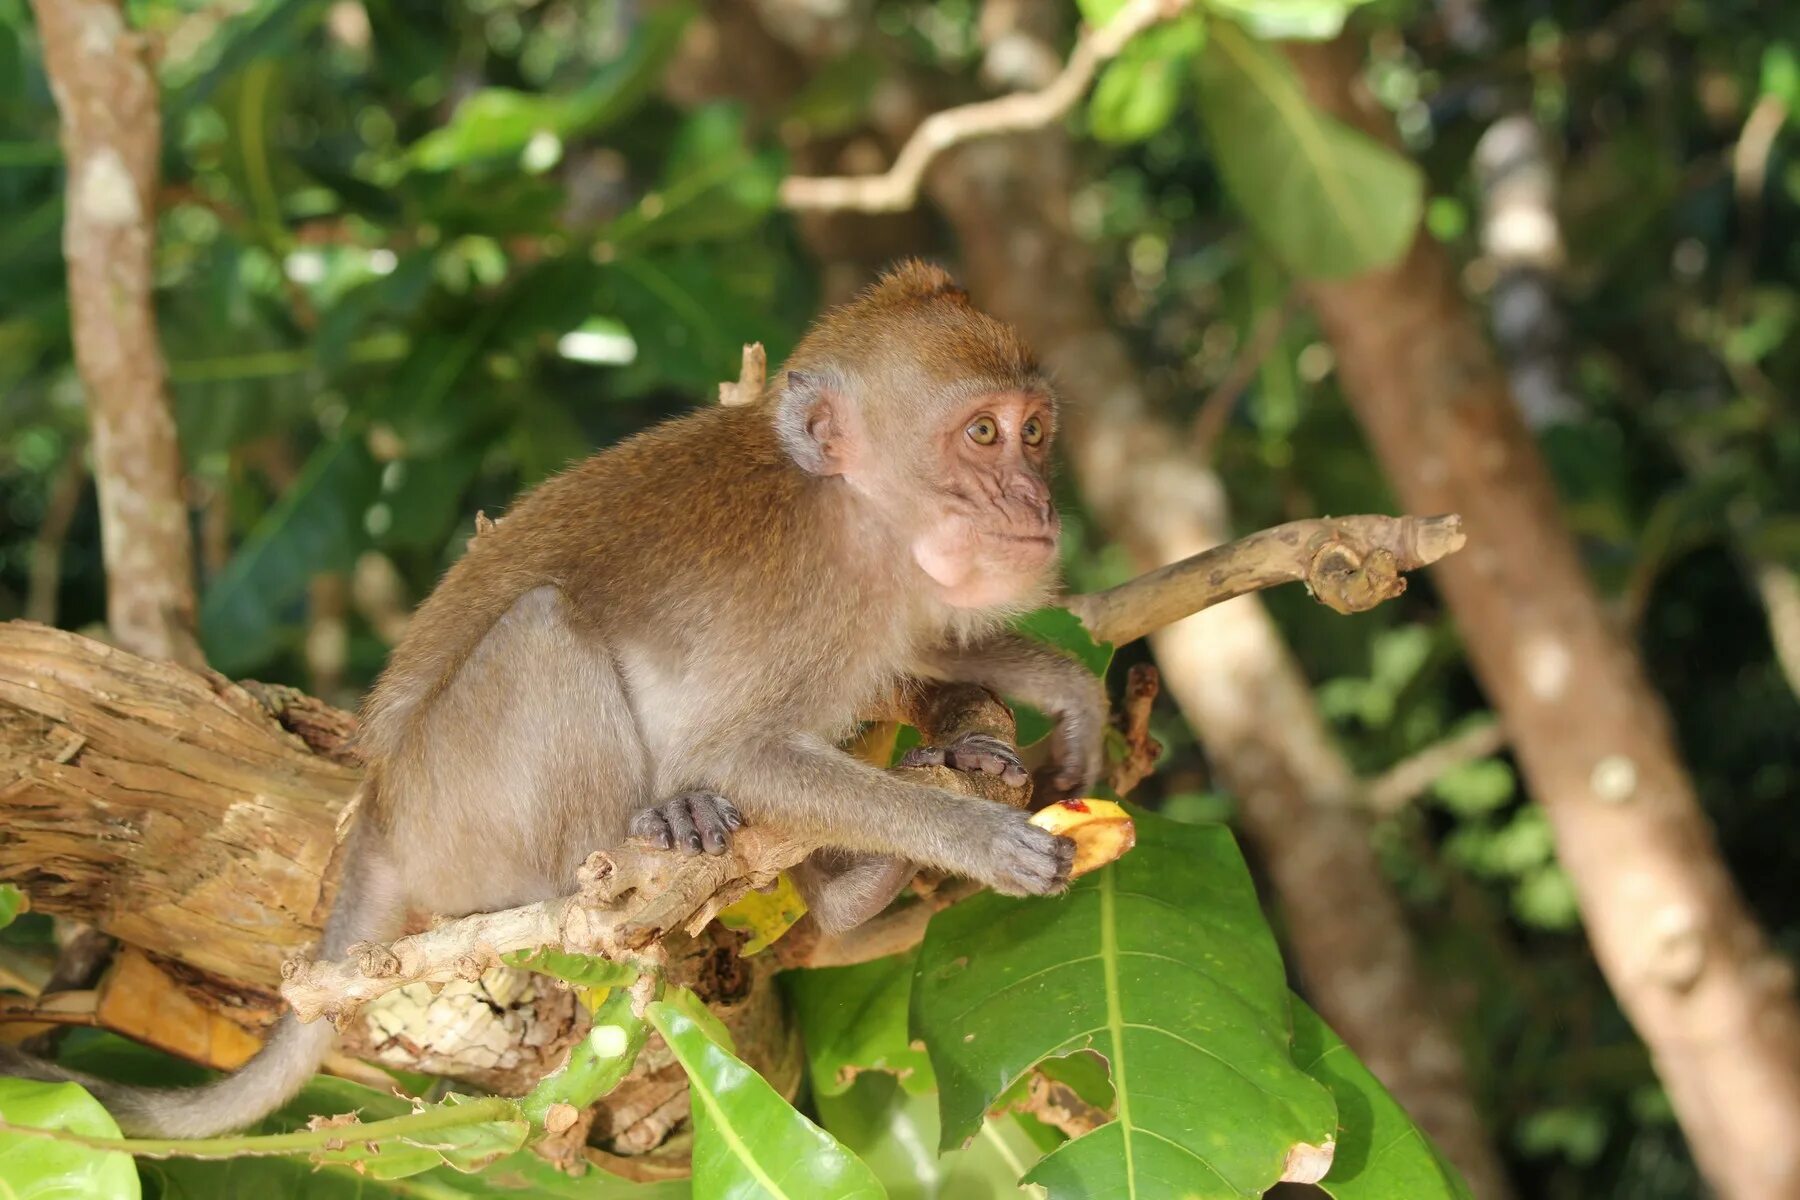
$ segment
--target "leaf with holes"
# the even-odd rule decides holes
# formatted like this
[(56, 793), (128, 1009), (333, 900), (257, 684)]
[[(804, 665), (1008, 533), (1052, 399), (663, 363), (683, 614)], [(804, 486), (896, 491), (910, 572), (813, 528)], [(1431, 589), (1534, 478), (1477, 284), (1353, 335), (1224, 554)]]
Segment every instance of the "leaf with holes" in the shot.
[(838, 1096), (850, 1088), (860, 1074), (869, 1071), (893, 1073), (909, 1093), (933, 1092), (935, 1084), (926, 1054), (909, 1043), (908, 1014), (915, 950), (849, 966), (786, 971), (779, 976), (803, 1036), (815, 1096)]
[(1419, 168), (1389, 148), (1311, 107), (1287, 61), (1228, 21), (1214, 21), (1206, 50), (1198, 60), (1200, 109), (1222, 178), (1250, 224), (1275, 254), (1297, 275), (1307, 278), (1341, 277), (1391, 264), (1407, 249), (1419, 224), (1423, 203), (1423, 178)]
[(941, 1090), (944, 1147), (956, 1147), (974, 1134), (995, 1099), (1036, 1062), (1090, 1048), (1110, 1065), (1116, 1119), (1054, 1150), (1026, 1177), (1060, 1199), (1183, 1195), (1205, 1200), (1259, 1196), (1281, 1178), (1290, 1152), (1331, 1142), (1337, 1119), (1330, 1093), (1293, 1063), (1285, 971), (1237, 847), (1224, 827), (1182, 825), (1134, 808), (1139, 840), (1133, 853), (1079, 881), (1060, 899), (978, 896), (933, 918), (913, 981), (912, 1030), (925, 1041)]

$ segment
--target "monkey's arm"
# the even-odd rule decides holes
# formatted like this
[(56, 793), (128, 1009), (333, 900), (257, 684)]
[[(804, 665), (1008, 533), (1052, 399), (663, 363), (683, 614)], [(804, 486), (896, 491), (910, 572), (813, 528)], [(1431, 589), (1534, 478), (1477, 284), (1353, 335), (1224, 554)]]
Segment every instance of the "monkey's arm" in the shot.
[(994, 802), (908, 782), (853, 757), (815, 735), (801, 734), (738, 747), (701, 768), (742, 811), (747, 821), (768, 824), (840, 850), (903, 859), (965, 876), (1005, 894), (1051, 894), (1066, 885), (1074, 844), (1030, 825), (1028, 813)]
[(932, 654), (920, 666), (920, 674), (939, 679), (973, 683), (1037, 707), (1055, 720), (1049, 771), (1040, 779), (1036, 800), (1051, 800), (1084, 792), (1099, 776), (1103, 766), (1104, 735), (1108, 706), (1104, 683), (1074, 659), (1050, 647), (1017, 634), (1005, 633), (968, 647), (947, 647)]

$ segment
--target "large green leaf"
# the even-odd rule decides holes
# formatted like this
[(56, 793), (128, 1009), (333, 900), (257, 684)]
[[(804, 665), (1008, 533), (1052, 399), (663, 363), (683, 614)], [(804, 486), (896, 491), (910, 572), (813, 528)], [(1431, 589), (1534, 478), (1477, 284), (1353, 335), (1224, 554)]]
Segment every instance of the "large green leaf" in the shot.
[(246, 674), (280, 650), (293, 608), (303, 598), (310, 577), (319, 571), (347, 568), (365, 541), (363, 517), (379, 486), (379, 470), (360, 436), (352, 431), (316, 450), (298, 478), (280, 501), (263, 517), (204, 596), (200, 614), (201, 634), (210, 665), (228, 675)]
[[(141, 1192), (132, 1159), (124, 1154), (0, 1129), (0, 1194), (11, 1200), (134, 1200)], [(118, 1138), (119, 1130), (111, 1115), (80, 1086), (72, 1083), (54, 1084), (0, 1077), (0, 1121), (9, 1126), (61, 1130), (89, 1137)]]
[(935, 1096), (911, 1094), (890, 1076), (872, 1075), (859, 1078), (853, 1088), (838, 1095), (814, 1097), (824, 1127), (867, 1163), (888, 1190), (890, 1200), (998, 1200), (1034, 1194), (1018, 1182), (1042, 1152), (1011, 1114), (987, 1119), (968, 1148), (938, 1153), (939, 1123)]
[(830, 1200), (885, 1197), (885, 1191), (869, 1168), (824, 1131), (802, 1116), (761, 1077), (718, 1042), (674, 1003), (659, 1000), (649, 1006), (647, 1015), (688, 1073), (694, 1123), (693, 1188), (695, 1197), (773, 1197), (779, 1200)]
[(972, 1137), (994, 1100), (1035, 1062), (1089, 1048), (1109, 1062), (1117, 1119), (1051, 1153), (1027, 1176), (1058, 1197), (1253, 1197), (1279, 1181), (1290, 1149), (1329, 1142), (1337, 1121), (1329, 1092), (1293, 1065), (1284, 969), (1237, 846), (1223, 827), (1183, 825), (1134, 809), (1138, 845), (1118, 862), (1077, 882), (1064, 898), (1049, 900), (980, 895), (933, 918), (920, 954), (912, 1008), (913, 1031), (925, 1041), (940, 1084), (946, 1148)]
[(1223, 179), (1249, 223), (1289, 269), (1303, 278), (1350, 276), (1395, 262), (1411, 243), (1423, 207), (1423, 177), (1416, 166), (1387, 147), (1316, 110), (1308, 103), (1287, 61), (1225, 20), (1213, 22), (1207, 50), (1197, 61), (1202, 114)]
[(1330, 1171), (1319, 1186), (1337, 1200), (1469, 1200), (1470, 1192), (1457, 1171), (1447, 1162), (1376, 1079), (1314, 1011), (1296, 997), (1291, 1002), (1294, 1026), (1294, 1057), (1299, 1066), (1331, 1091), (1339, 1113), (1338, 1139)]
[(848, 1090), (861, 1072), (870, 1070), (894, 1073), (909, 1092), (920, 1093), (934, 1090), (935, 1082), (927, 1055), (910, 1044), (908, 1011), (915, 955), (913, 951), (851, 966), (788, 971), (779, 977), (791, 1001), (804, 1041), (815, 1096), (836, 1096)]

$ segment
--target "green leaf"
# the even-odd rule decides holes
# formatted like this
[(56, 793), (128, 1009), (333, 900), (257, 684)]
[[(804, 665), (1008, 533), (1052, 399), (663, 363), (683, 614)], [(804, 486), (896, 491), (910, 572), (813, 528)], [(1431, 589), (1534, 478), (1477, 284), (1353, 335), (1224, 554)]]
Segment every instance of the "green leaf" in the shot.
[(1414, 164), (1367, 136), (1312, 108), (1286, 61), (1227, 22), (1216, 21), (1198, 69), (1201, 111), (1223, 180), (1253, 229), (1292, 272), (1307, 279), (1352, 275), (1396, 262), (1411, 242), (1423, 209), (1423, 176)]
[(0, 883), (0, 928), (4, 928), (12, 923), (14, 919), (29, 908), (28, 897), (16, 886), (9, 883)]
[(579, 90), (571, 94), (529, 93), (501, 87), (482, 88), (460, 103), (447, 125), (424, 136), (409, 149), (405, 159), (415, 168), (434, 172), (485, 160), (521, 155), (535, 136), (546, 135), (563, 140), (602, 131), (630, 114), (651, 93), (693, 13), (692, 5), (676, 4), (649, 9), (637, 24), (637, 34), (621, 56), (601, 70)]
[(829, 1135), (801, 1115), (758, 1074), (711, 1038), (675, 1004), (660, 1000), (650, 1005), (647, 1015), (688, 1073), (694, 1117), (693, 1190), (700, 1200), (729, 1196), (766, 1196), (784, 1200), (837, 1200), (844, 1197), (875, 1198), (887, 1195), (869, 1168)]
[(1089, 105), (1089, 129), (1097, 139), (1117, 143), (1136, 142), (1162, 129), (1175, 114), (1187, 76), (1189, 60), (1205, 45), (1205, 24), (1196, 13), (1149, 30), (1133, 39), (1105, 68), (1095, 86)]
[(858, 1079), (854, 1087), (839, 1095), (814, 1097), (824, 1127), (867, 1163), (886, 1187), (891, 1200), (997, 1200), (1001, 1197), (1032, 1195), (1018, 1181), (1042, 1153), (1016, 1118), (1006, 1115), (988, 1119), (968, 1148), (938, 1154), (938, 1112), (934, 1096), (911, 1094), (890, 1076), (870, 1075)]
[(200, 611), (201, 635), (210, 665), (228, 675), (245, 675), (279, 651), (311, 577), (322, 570), (348, 569), (365, 540), (363, 516), (379, 485), (379, 470), (357, 432), (348, 432), (314, 452), (295, 483), (256, 526), (206, 593)]
[(1336, 1102), (1340, 1122), (1332, 1167), (1319, 1187), (1338, 1200), (1468, 1200), (1470, 1193), (1457, 1171), (1447, 1163), (1384, 1088), (1322, 1020), (1298, 996), (1291, 999), (1294, 1029), (1294, 1058), (1300, 1067), (1329, 1090)]
[(535, 950), (511, 951), (500, 957), (508, 965), (561, 979), (572, 984), (590, 988), (604, 988), (628, 985), (638, 978), (638, 969), (633, 965), (601, 957), (571, 953), (546, 947)]
[[(0, 1194), (11, 1200), (133, 1200), (141, 1194), (137, 1173), (129, 1155), (0, 1129)], [(0, 1122), (10, 1126), (64, 1131), (94, 1138), (118, 1138), (119, 1130), (111, 1115), (79, 1085), (71, 1083), (52, 1084), (13, 1078), (0, 1078)]]
[(1269, 40), (1325, 40), (1334, 37), (1341, 31), (1350, 11), (1369, 0), (1208, 0), (1211, 7), (1238, 20), (1258, 38)]
[(1083, 623), (1066, 608), (1046, 606), (1015, 620), (1013, 627), (1019, 633), (1057, 648), (1077, 659), (1096, 676), (1104, 677), (1114, 654), (1113, 643), (1096, 641)]
[(837, 1096), (848, 1090), (862, 1071), (894, 1073), (908, 1092), (932, 1092), (936, 1085), (928, 1056), (910, 1044), (908, 1013), (916, 950), (851, 966), (786, 971), (779, 976), (801, 1030), (815, 1096)]
[(1288, 1150), (1300, 1144), (1321, 1145), (1331, 1138), (1336, 1119), (1329, 1093), (1293, 1066), (1284, 969), (1241, 856), (1227, 829), (1179, 824), (1133, 808), (1138, 840), (1133, 853), (1077, 882), (1067, 895), (1054, 901), (979, 895), (934, 917), (920, 952), (912, 1008), (913, 1029), (927, 1046), (941, 1089), (946, 1148), (970, 1138), (996, 1097), (1039, 1060), (1091, 1048), (1110, 1066), (1117, 1119), (1049, 1154), (1027, 1177), (1059, 1197), (1150, 1197), (1181, 1193), (1196, 1198), (1258, 1196), (1280, 1178)]

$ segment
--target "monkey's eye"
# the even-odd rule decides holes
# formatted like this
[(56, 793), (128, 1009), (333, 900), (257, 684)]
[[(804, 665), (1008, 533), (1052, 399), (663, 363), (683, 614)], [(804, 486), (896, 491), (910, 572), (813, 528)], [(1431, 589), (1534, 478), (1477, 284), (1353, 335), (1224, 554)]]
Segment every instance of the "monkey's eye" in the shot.
[(998, 435), (998, 428), (994, 418), (983, 416), (977, 418), (969, 424), (966, 430), (968, 436), (976, 443), (980, 445), (988, 445), (994, 443)]
[(1044, 439), (1044, 427), (1040, 418), (1033, 416), (1025, 421), (1021, 428), (1021, 439), (1027, 446), (1038, 446)]

